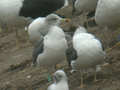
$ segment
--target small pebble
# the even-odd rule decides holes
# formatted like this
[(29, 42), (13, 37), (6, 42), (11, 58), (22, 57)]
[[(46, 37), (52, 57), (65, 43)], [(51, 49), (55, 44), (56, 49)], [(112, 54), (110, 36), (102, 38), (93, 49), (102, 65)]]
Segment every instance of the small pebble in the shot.
[(30, 75), (28, 75), (27, 78), (29, 79), (33, 76)]

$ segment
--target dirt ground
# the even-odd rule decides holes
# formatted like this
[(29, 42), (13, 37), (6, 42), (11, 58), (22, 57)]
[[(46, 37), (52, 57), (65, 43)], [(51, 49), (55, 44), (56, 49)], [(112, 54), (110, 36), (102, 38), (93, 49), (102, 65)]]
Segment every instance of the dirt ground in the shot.
[[(0, 90), (47, 90), (48, 85), (52, 82), (47, 82), (47, 71), (39, 67), (33, 67), (31, 66), (32, 58), (32, 54), (33, 46), (29, 43), (28, 42), (28, 38), (26, 32), (18, 26), (17, 27), (14, 27), (19, 30), (20, 43), (21, 48), (16, 48), (16, 40), (15, 31), (5, 30), (2, 32), (0, 32)], [(69, 84), (70, 90), (120, 90), (120, 47), (116, 47), (111, 50), (107, 50), (110, 48), (116, 43), (118, 42), (119, 38), (118, 39), (119, 34), (119, 30), (115, 30), (103, 29), (97, 26), (94, 26), (88, 25), (88, 31), (96, 35), (102, 42), (107, 54), (106, 57), (106, 61), (110, 63), (110, 65), (109, 66), (104, 68), (99, 72), (97, 76), (99, 81), (97, 82), (93, 82), (93, 73), (90, 73), (86, 78), (85, 76), (85, 81), (86, 87), (82, 89), (80, 87), (79, 89), (80, 83), (80, 74), (78, 73), (70, 74), (70, 70), (68, 67), (67, 63), (65, 62), (61, 64), (62, 68), (64, 67), (64, 69), (67, 74), (69, 80)], [(62, 26), (67, 31), (71, 31), (73, 26), (77, 27), (79, 25), (83, 25), (85, 21), (88, 21), (85, 14), (79, 15), (75, 16), (77, 15), (72, 16), (71, 11), (71, 6), (70, 6), (62, 11), (58, 12), (66, 16), (67, 17), (71, 18), (72, 23), (70, 23)]]

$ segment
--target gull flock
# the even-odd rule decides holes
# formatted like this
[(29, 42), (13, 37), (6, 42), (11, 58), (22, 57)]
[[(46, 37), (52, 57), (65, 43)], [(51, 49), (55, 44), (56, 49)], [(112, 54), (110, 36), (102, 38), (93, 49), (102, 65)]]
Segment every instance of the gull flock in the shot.
[[(64, 70), (57, 70), (56, 65), (62, 62), (67, 59), (67, 61), (72, 69), (71, 68), (71, 73), (75, 74), (74, 73), (74, 71), (76, 71), (80, 72), (80, 87), (83, 88), (84, 86), (84, 81), (83, 77), (85, 73), (89, 71), (89, 69), (93, 69), (95, 78), (94, 77), (95, 82), (97, 79), (97, 75), (96, 77), (97, 72), (101, 70), (101, 66), (105, 63), (106, 52), (105, 52), (102, 44), (101, 41), (92, 34), (87, 32), (87, 29), (83, 26), (79, 25), (76, 29), (72, 36), (64, 32), (63, 28), (60, 27), (61, 24), (67, 23), (70, 21), (68, 18), (64, 18), (60, 17), (60, 15), (55, 14), (55, 10), (56, 11), (62, 8), (66, 8), (69, 4), (69, 0), (1, 0), (0, 3), (0, 21), (2, 21), (8, 24), (10, 23), (10, 24), (14, 25), (14, 24), (10, 22), (18, 22), (23, 19), (27, 19), (31, 23), (27, 26), (27, 30), (29, 37), (29, 38), (34, 47), (33, 52), (33, 64), (34, 66), (45, 67), (49, 67), (49, 69), (55, 69), (56, 71), (53, 75), (53, 84), (51, 84), (48, 88), (48, 90), (69, 90), (68, 82), (68, 78)], [(119, 28), (120, 24), (120, 0), (72, 0), (73, 6), (76, 12), (86, 12), (95, 11), (94, 18), (98, 26), (102, 27), (106, 27), (110, 29), (114, 28), (115, 29)], [(66, 35), (68, 35), (69, 39), (66, 38)], [(70, 42), (72, 43), (67, 43)]]

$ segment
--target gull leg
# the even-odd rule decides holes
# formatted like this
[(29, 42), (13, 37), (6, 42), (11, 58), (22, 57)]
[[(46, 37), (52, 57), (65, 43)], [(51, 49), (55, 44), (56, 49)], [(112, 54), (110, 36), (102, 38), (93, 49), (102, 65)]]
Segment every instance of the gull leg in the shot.
[(72, 0), (72, 15), (74, 15), (76, 11), (75, 6), (74, 7), (75, 2), (76, 1)]
[(0, 33), (2, 33), (2, 28), (0, 26)]
[(95, 72), (94, 75), (94, 81), (95, 83), (99, 81), (101, 81), (97, 79), (97, 72)]
[(18, 30), (15, 30), (16, 38), (16, 46), (19, 50), (20, 46), (19, 38), (18, 34)]
[(85, 87), (84, 83), (83, 72), (82, 71), (80, 72), (81, 76), (81, 81), (80, 88), (84, 88)]
[(95, 69), (96, 68), (94, 75), (94, 82), (98, 82), (100, 80), (97, 80), (97, 72), (101, 71), (101, 66), (100, 65), (96, 65)]
[(30, 43), (28, 31), (28, 26), (25, 26), (25, 30), (27, 37), (27, 42), (26, 40), (27, 44), (33, 45), (33, 43), (31, 41)]
[(94, 82), (95, 82), (99, 81), (97, 79), (97, 72), (95, 70), (94, 77)]

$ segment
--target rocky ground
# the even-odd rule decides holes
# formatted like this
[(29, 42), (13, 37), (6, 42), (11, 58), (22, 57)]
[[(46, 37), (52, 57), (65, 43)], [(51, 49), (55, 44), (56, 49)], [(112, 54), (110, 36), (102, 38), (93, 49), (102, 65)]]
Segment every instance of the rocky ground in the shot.
[[(26, 32), (25, 33), (24, 29), (20, 29), (20, 26), (19, 26), (14, 27), (18, 30), (19, 30), (20, 44), (21, 47), (20, 48), (16, 48), (16, 43), (15, 45), (16, 40), (15, 31), (13, 30), (5, 30), (1, 32), (0, 33), (0, 90), (46, 90), (48, 86), (51, 82), (48, 82), (46, 76), (47, 78), (47, 72), (45, 69), (33, 67), (31, 66), (32, 58), (32, 52), (33, 48), (31, 44), (28, 42), (28, 38)], [(101, 40), (106, 51), (107, 52), (106, 61), (110, 63), (110, 65), (102, 69), (102, 71), (98, 73), (98, 82), (93, 82), (93, 73), (90, 73), (88, 77), (85, 77), (85, 81), (86, 87), (82, 89), (80, 87), (79, 89), (80, 83), (80, 74), (78, 73), (70, 74), (69, 69), (66, 62), (62, 63), (61, 66), (67, 73), (67, 75), (69, 80), (69, 84), (70, 90), (120, 90), (120, 47), (118, 46), (110, 50), (109, 48), (110, 48), (115, 45), (114, 44), (118, 42), (119, 38), (118, 39), (119, 34), (119, 30), (112, 30), (99, 28), (96, 24), (96, 26), (93, 26), (89, 24), (88, 27), (88, 31), (94, 34)], [(76, 27), (79, 25), (83, 25), (85, 23), (84, 22), (88, 21), (85, 14), (80, 15), (76, 15), (72, 16), (71, 11), (71, 6), (67, 8), (66, 9), (59, 12), (67, 17), (71, 18), (71, 22), (68, 24), (63, 25), (63, 27), (66, 31), (70, 31), (74, 30), (73, 26)]]

